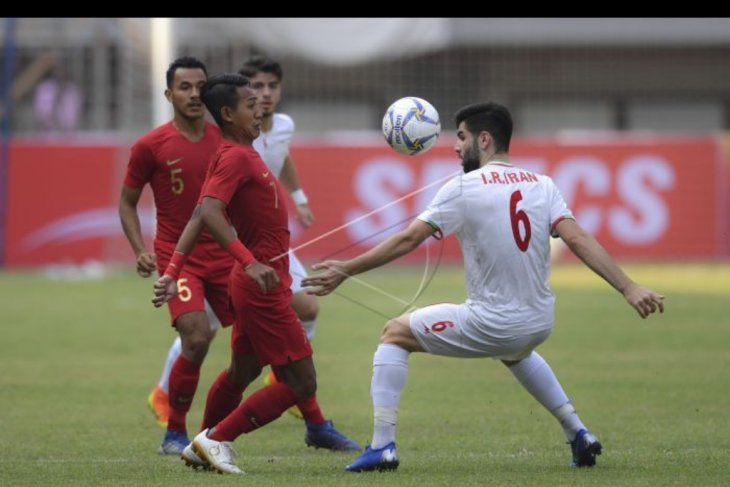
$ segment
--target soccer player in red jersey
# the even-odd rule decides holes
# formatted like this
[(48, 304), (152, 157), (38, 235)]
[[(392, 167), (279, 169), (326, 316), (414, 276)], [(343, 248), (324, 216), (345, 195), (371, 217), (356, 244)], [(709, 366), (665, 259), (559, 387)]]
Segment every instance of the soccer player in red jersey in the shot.
[[(191, 57), (184, 57), (173, 61), (167, 72), (167, 88), (164, 94), (175, 110), (172, 120), (141, 137), (133, 146), (119, 204), (120, 219), (126, 235), (137, 258), (137, 273), (146, 278), (156, 269), (162, 274), (167, 267), (177, 241), (196, 205), (209, 163), (221, 140), (219, 128), (204, 120), (205, 110), (199, 93), (207, 78), (207, 71), (203, 62)], [(232, 324), (233, 318), (228, 306), (228, 277), (233, 261), (229, 253), (222, 249), (208, 233), (204, 232), (184, 271), (177, 278), (178, 295), (168, 304), (172, 322), (181, 339), (182, 353), (173, 363), (169, 378), (169, 416), (166, 430), (159, 452), (166, 454), (180, 454), (189, 441), (186, 430), (186, 417), (196, 391), (202, 364), (214, 335), (205, 312), (204, 299), (208, 302), (224, 326)], [(143, 187), (148, 184), (152, 187), (156, 208), (157, 226), (153, 252), (147, 251), (142, 237), (137, 206)]]
[[(280, 196), (281, 187), (252, 145), (261, 130), (262, 111), (255, 92), (246, 77), (236, 74), (222, 74), (210, 79), (203, 88), (201, 98), (223, 132), (223, 139), (210, 165), (197, 206), (180, 239), (167, 269), (154, 285), (156, 306), (160, 306), (178, 293), (175, 282), (184, 270), (201, 232), (206, 227), (221, 246), (230, 252), (236, 262), (231, 270), (229, 291), (235, 319), (231, 340), (232, 356), (230, 367), (221, 373), (208, 394), (202, 430), (182, 453), (183, 459), (191, 466), (208, 466), (222, 473), (243, 474), (235, 463), (230, 442), (276, 419), (288, 408), (313, 397), (316, 390), (316, 376), (310, 344), (291, 305), (291, 277), (288, 271), (289, 233), (287, 210)], [(258, 390), (241, 402), (242, 394), (247, 385), (259, 375), (263, 365), (271, 365), (281, 381)], [(322, 426), (334, 429), (330, 423), (322, 419)]]

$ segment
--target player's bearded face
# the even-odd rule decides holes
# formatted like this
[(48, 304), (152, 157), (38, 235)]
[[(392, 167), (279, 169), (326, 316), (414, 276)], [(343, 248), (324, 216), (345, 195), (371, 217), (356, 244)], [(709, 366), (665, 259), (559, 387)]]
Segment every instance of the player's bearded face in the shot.
[(464, 173), (468, 173), (474, 170), (479, 168), (481, 163), (480, 158), (479, 148), (477, 143), (477, 139), (475, 138), (472, 143), (466, 147), (463, 151), (462, 156), (462, 165)]

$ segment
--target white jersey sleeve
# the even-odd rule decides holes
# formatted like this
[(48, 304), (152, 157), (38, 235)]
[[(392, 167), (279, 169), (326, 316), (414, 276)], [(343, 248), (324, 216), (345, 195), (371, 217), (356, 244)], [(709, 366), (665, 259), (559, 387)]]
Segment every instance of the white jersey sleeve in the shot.
[(290, 116), (285, 114), (275, 113), (273, 116), (273, 121), (272, 128), (267, 132), (263, 132), (254, 140), (253, 145), (254, 149), (258, 152), (264, 162), (271, 170), (276, 178), (279, 178), (285, 161), (289, 155), (289, 147), (295, 131), (295, 124), (293, 120)]
[(438, 229), (444, 237), (450, 235), (459, 231), (463, 225), (466, 214), (461, 181), (461, 176), (457, 176), (441, 187), (425, 211), (418, 215), (418, 219), (423, 221)]
[(551, 178), (544, 176), (547, 181), (548, 192), (548, 196), (550, 203), (550, 218), (551, 224), (550, 231), (552, 238), (558, 238), (559, 236), (555, 229), (556, 225), (561, 221), (567, 219), (575, 219), (572, 213), (569, 209), (559, 190)]

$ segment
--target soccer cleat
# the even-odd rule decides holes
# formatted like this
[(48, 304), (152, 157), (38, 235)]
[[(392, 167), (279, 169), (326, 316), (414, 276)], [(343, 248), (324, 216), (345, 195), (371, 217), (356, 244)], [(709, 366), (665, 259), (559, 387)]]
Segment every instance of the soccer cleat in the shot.
[(398, 469), (399, 463), (399, 458), (394, 441), (381, 448), (373, 450), (369, 444), (364, 452), (353, 462), (346, 466), (346, 470), (353, 472), (371, 471), (376, 470), (381, 471)]
[(169, 396), (157, 384), (147, 398), (148, 406), (154, 415), (158, 425), (163, 428), (167, 428), (169, 413)]
[[(278, 381), (272, 370), (268, 374), (264, 375), (263, 380), (263, 384), (266, 386), (277, 383)], [(287, 411), (289, 414), (300, 420), (304, 420), (304, 417), (302, 413), (296, 405), (291, 407)]]
[(585, 429), (581, 429), (576, 435), (575, 439), (570, 443), (572, 454), (572, 467), (593, 467), (596, 463), (596, 455), (600, 455), (602, 451), (602, 445), (596, 437)]
[(221, 442), (207, 438), (207, 433), (210, 429), (205, 429), (196, 436), (192, 443), (192, 449), (202, 461), (207, 462), (211, 468), (219, 473), (236, 474), (243, 474), (246, 473), (235, 464), (235, 453), (230, 442)]
[(192, 443), (189, 443), (183, 450), (181, 457), (185, 464), (195, 470), (201, 469), (206, 470), (210, 470), (210, 464), (198, 456), (195, 452), (192, 447)]
[(158, 451), (159, 454), (172, 455), (181, 455), (186, 446), (190, 443), (190, 441), (185, 433), (176, 431), (166, 430), (164, 437)]
[(331, 420), (327, 420), (326, 422), (320, 425), (306, 424), (305, 443), (309, 446), (313, 446), (316, 448), (324, 448), (339, 451), (360, 451), (361, 449), (358, 443), (348, 438), (337, 430), (335, 428)]

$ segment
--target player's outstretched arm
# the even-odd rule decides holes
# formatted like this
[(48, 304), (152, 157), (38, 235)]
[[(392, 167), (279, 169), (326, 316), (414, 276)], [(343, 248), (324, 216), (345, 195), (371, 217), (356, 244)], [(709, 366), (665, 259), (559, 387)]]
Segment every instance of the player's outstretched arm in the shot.
[(146, 250), (142, 235), (140, 222), (137, 209), (142, 190), (126, 186), (122, 186), (118, 210), (122, 227), (127, 238), (137, 259), (137, 273), (142, 277), (149, 277), (156, 269), (156, 255)]
[(658, 309), (663, 314), (664, 306), (664, 296), (659, 294), (648, 288), (640, 286), (629, 278), (596, 239), (573, 220), (567, 219), (562, 221), (557, 225), (556, 230), (561, 238), (575, 255), (579, 257), (587, 266), (604, 279), (623, 295), (627, 302), (644, 318)]
[(308, 277), (302, 280), (302, 286), (317, 288), (306, 291), (310, 294), (321, 296), (329, 294), (350, 276), (365, 272), (371, 269), (379, 267), (395, 259), (412, 251), (436, 231), (434, 227), (420, 220), (416, 219), (404, 230), (390, 237), (372, 249), (348, 261), (337, 261), (331, 260), (316, 264), (311, 267), (316, 271), (323, 270), (320, 274)]

